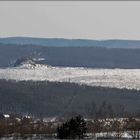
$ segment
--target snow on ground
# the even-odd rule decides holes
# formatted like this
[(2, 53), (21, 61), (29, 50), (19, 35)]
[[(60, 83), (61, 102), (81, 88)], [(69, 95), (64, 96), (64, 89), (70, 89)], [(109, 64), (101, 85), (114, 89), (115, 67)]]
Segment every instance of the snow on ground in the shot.
[[(96, 138), (116, 138), (117, 136), (117, 132), (104, 132), (100, 133), (96, 133)], [(132, 139), (133, 137), (129, 134), (130, 133), (126, 131), (121, 133), (121, 138), (119, 139), (123, 138), (121, 139)]]
[(75, 83), (84, 84), (92, 86), (112, 87), (119, 88), (135, 89), (139, 90), (140, 88), (140, 69), (93, 69), (89, 68), (69, 67), (52, 67), (52, 66), (36, 64), (36, 65), (25, 64), (19, 67), (13, 67), (0, 69), (0, 79), (12, 80), (21, 81), (25, 80), (40, 81), (46, 81), (44, 80), (52, 81), (67, 82), (71, 82)]

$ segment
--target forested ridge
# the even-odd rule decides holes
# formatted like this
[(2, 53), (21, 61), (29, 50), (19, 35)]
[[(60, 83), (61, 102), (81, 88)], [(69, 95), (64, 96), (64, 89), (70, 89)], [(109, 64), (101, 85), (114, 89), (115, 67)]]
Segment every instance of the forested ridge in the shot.
[(117, 89), (113, 88), (93, 87), (88, 86), (69, 83), (50, 82), (46, 81), (39, 82), (25, 81), (20, 82), (0, 80), (0, 109), (1, 113), (11, 113), (15, 112), (17, 114), (30, 114), (38, 116), (62, 116), (73, 114), (81, 114), (84, 116), (96, 116), (105, 117), (103, 116), (109, 117), (116, 116), (123, 117), (127, 114), (138, 116), (140, 111), (139, 110), (140, 104), (139, 99), (140, 101), (140, 91), (135, 90)]
[(82, 47), (53, 47), (45, 46), (25, 45), (8, 45), (0, 44), (0, 67), (7, 67), (12, 65), (17, 59), (22, 58), (26, 56), (39, 57), (44, 58), (44, 60), (39, 62), (41, 63), (56, 66), (80, 67), (99, 68), (123, 68), (127, 69), (136, 68), (140, 68), (140, 60), (139, 62), (140, 56), (140, 49), (138, 48), (113, 48), (93, 47), (86, 47), (88, 46)]

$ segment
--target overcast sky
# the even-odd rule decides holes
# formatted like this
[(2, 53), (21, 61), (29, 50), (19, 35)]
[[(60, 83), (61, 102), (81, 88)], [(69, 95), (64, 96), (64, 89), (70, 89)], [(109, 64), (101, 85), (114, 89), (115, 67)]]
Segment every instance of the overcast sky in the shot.
[(8, 2), (0, 1), (0, 37), (17, 36), (43, 37), (48, 38), (77, 38), (100, 39), (98, 40), (107, 39), (136, 39), (140, 40), (140, 2), (125, 1), (121, 2), (117, 1), (113, 2), (105, 1), (75, 1), (77, 2), (71, 1), (66, 2), (62, 1), (29, 1), (30, 2), (24, 1), (19, 2), (15, 1), (6, 1)]

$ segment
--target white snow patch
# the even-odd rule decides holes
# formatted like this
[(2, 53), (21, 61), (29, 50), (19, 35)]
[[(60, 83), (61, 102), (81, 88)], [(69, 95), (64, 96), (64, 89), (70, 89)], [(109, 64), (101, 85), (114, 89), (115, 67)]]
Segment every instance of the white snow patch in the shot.
[(7, 114), (2, 115), (6, 118), (10, 118), (10, 116), (11, 115)]
[(131, 139), (133, 137), (131, 135), (126, 132), (124, 132), (121, 137), (122, 138), (127, 138)]

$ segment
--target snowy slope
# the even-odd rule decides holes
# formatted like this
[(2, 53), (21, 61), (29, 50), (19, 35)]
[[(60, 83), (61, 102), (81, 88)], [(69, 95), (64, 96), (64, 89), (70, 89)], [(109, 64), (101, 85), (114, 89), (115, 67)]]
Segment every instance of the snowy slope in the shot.
[(2, 69), (0, 69), (0, 79), (13, 80), (20, 81), (25, 80), (42, 81), (46, 80), (51, 81), (70, 82), (78, 83), (83, 84), (94, 86), (111, 87), (119, 88), (136, 89), (140, 90), (140, 69), (95, 69), (83, 68), (75, 67), (77, 68), (67, 67), (53, 67), (51, 66), (38, 64), (34, 65), (27, 63), (26, 65), (26, 63), (22, 65), (17, 67), (13, 67)]

